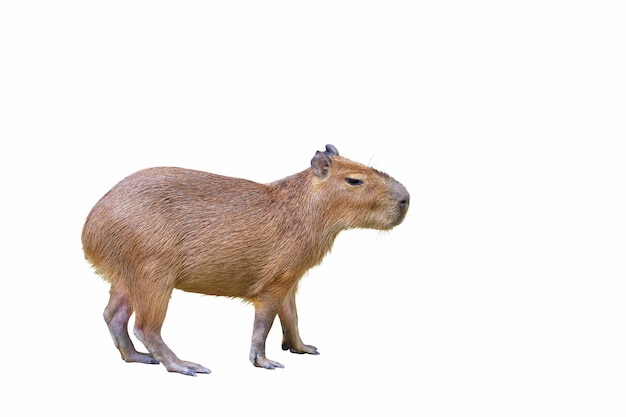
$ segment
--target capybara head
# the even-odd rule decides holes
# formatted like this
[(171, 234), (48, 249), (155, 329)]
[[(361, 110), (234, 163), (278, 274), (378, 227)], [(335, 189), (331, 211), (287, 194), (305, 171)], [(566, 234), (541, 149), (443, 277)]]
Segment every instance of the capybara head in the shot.
[(328, 212), (332, 215), (332, 219), (340, 229), (355, 228), (367, 228), (383, 230), (388, 230), (401, 223), (405, 217), (409, 206), (410, 196), (405, 187), (387, 174), (340, 156), (336, 148), (332, 145), (326, 145), (326, 150), (322, 152), (318, 151), (311, 162), (311, 169), (316, 178), (315, 186), (315, 192), (323, 196), (324, 201), (330, 205)]

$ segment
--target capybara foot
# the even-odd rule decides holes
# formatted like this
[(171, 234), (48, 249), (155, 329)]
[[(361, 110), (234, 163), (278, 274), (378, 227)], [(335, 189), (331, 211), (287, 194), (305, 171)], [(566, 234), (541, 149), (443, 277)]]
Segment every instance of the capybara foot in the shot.
[(295, 346), (287, 342), (283, 342), (282, 345), (282, 349), (284, 350), (288, 350), (293, 353), (302, 354), (306, 354), (319, 355), (319, 353), (316, 347), (314, 346), (302, 344)]
[(267, 369), (284, 368), (284, 367), (281, 363), (267, 359), (264, 355), (260, 355), (258, 354), (257, 355), (253, 355), (250, 359), (254, 366)]
[(209, 369), (201, 365), (191, 362), (179, 360), (177, 361), (173, 361), (167, 364), (163, 363), (169, 372), (175, 372), (190, 376), (196, 376), (197, 373), (210, 374), (211, 372)]
[(159, 361), (158, 361), (153, 357), (150, 354), (138, 352), (135, 351), (125, 356), (123, 356), (124, 361), (129, 362), (134, 362), (148, 364), (159, 364)]

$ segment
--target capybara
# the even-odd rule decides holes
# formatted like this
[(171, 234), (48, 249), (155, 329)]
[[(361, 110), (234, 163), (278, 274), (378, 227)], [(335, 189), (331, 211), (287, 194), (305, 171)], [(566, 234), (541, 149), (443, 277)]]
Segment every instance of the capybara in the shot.
[[(341, 230), (353, 228), (390, 229), (402, 222), (408, 210), (409, 196), (406, 188), (387, 174), (340, 156), (335, 146), (326, 145), (324, 152), (316, 152), (309, 169), (268, 184), (264, 184), (194, 170), (171, 167), (147, 168), (126, 177), (101, 198), (89, 213), (82, 231), (82, 241), (85, 257), (105, 280), (111, 283), (110, 299), (103, 314), (115, 344), (125, 362), (162, 363), (168, 371), (191, 375), (211, 372), (205, 366), (179, 359), (162, 340), (161, 330), (173, 289), (218, 296), (238, 297), (253, 303), (255, 314), (249, 359), (255, 366), (270, 369), (284, 367), (280, 363), (267, 358), (265, 352), (266, 338), (277, 314), (283, 330), (282, 349), (297, 353), (318, 354), (316, 347), (304, 344), (300, 338), (295, 300), (298, 282), (308, 269), (320, 263)], [(150, 353), (138, 353), (129, 337), (128, 321), (135, 312), (134, 333)]]

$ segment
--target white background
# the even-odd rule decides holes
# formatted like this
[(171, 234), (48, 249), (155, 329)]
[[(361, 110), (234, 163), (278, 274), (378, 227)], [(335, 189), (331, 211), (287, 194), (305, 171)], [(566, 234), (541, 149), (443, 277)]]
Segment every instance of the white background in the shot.
[[(626, 15), (616, 1), (476, 1), (163, 2), (7, 1), (0, 6), (0, 115), (2, 202), (1, 218), (3, 285), (1, 308), (2, 406), (13, 415), (151, 415), (313, 415), (516, 416), (623, 416), (626, 412), (626, 220), (626, 177), (624, 143), (626, 136)], [(281, 351), (278, 322), (268, 338), (268, 357), (282, 362), (287, 369), (270, 371), (255, 368), (247, 361), (253, 308), (237, 301), (175, 292), (164, 328), (164, 339), (181, 358), (202, 363), (214, 373), (193, 378), (167, 373), (163, 367), (123, 363), (113, 345), (101, 315), (109, 290), (84, 261), (80, 243), (81, 226), (90, 208), (112, 185), (134, 170), (155, 165), (175, 165), (268, 182), (307, 168), (314, 152), (333, 142), (342, 155), (386, 171), (407, 186), (413, 200), (406, 222), (389, 232), (349, 231), (340, 236), (330, 256), (303, 279), (298, 299), (303, 340), (320, 348), (321, 356), (300, 356)]]

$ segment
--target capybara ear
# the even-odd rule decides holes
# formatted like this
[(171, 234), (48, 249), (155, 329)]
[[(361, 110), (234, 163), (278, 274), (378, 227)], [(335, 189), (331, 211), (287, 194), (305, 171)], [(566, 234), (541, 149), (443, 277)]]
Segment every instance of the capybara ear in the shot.
[(339, 153), (337, 149), (334, 145), (330, 144), (327, 144), (325, 147), (326, 151), (324, 153), (328, 155), (330, 157), (339, 155)]
[(332, 163), (331, 158), (324, 152), (317, 151), (315, 155), (311, 161), (311, 167), (314, 174), (321, 179), (326, 177), (330, 170)]

